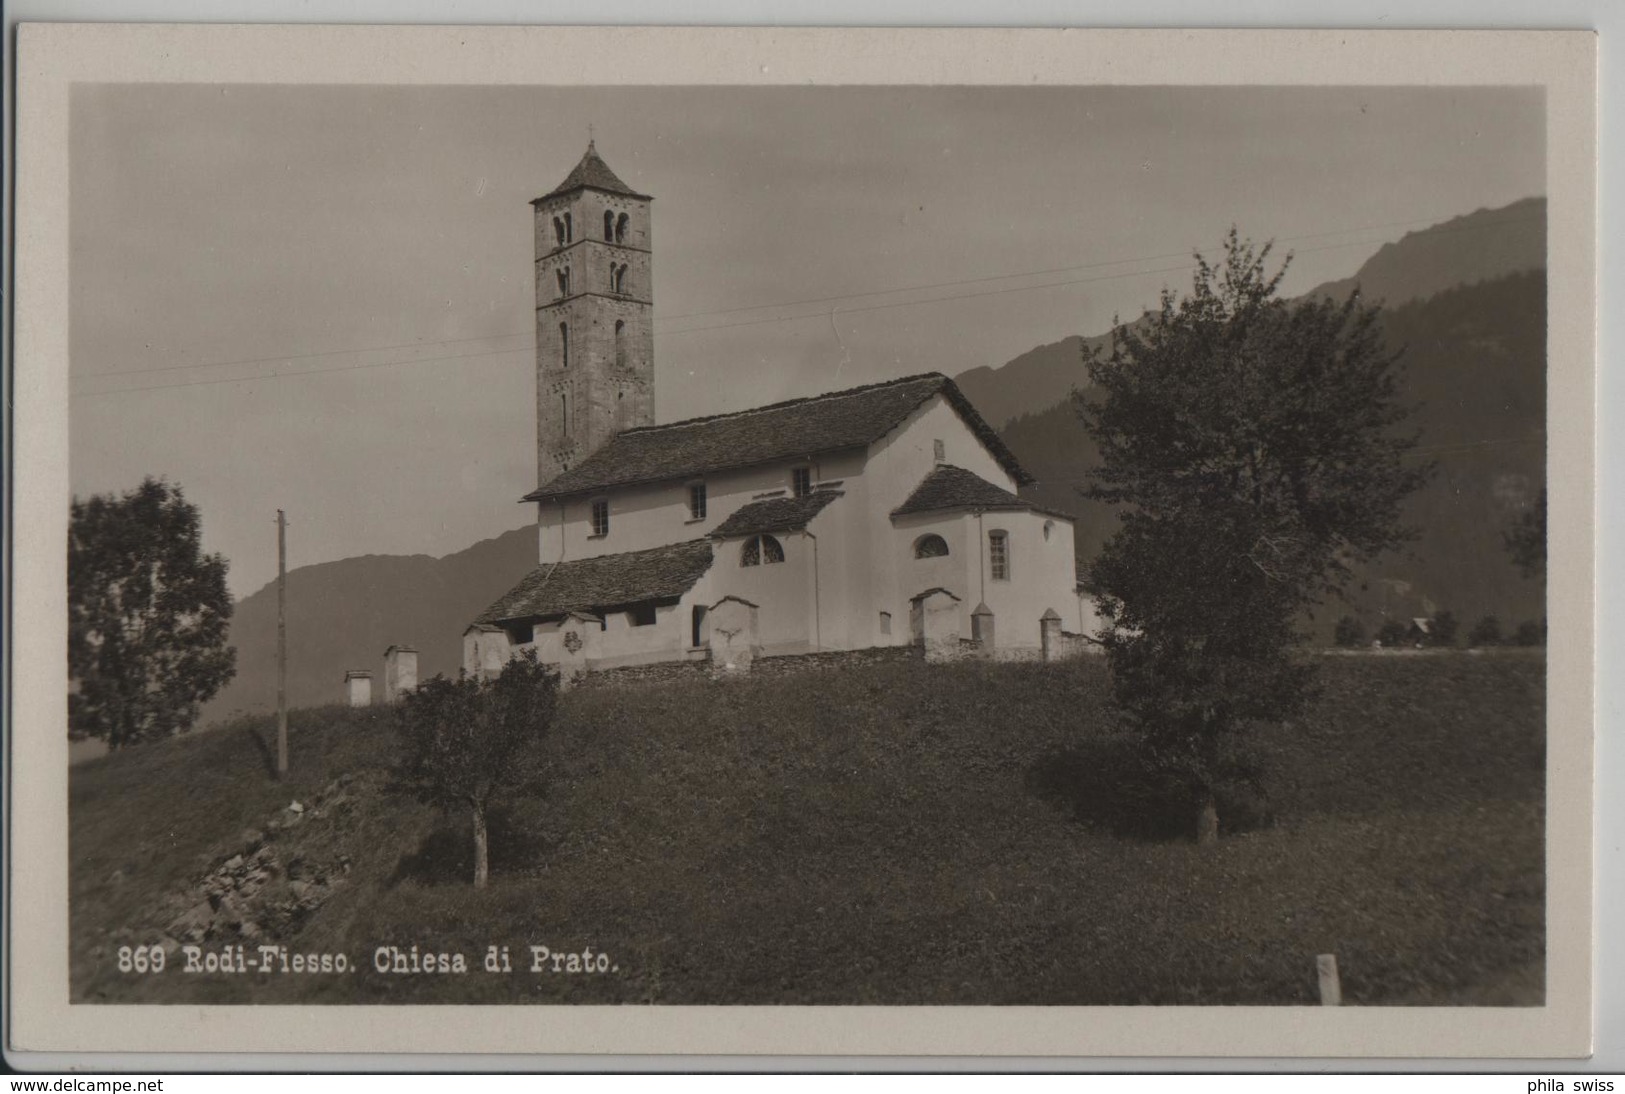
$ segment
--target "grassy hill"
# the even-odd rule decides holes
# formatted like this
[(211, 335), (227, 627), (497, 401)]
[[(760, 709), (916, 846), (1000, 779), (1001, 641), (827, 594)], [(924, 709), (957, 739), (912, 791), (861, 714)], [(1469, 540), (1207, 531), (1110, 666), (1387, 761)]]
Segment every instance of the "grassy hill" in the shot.
[[(1215, 848), (1134, 838), (1110, 822), (1118, 739), (1103, 716), (1103, 665), (892, 665), (751, 681), (587, 688), (565, 695), (548, 748), (551, 779), (541, 796), (515, 801), (494, 828), (492, 885), (479, 893), (468, 886), (467, 826), (386, 791), (395, 745), (388, 711), (333, 707), (295, 712), (288, 783), (268, 780), (265, 719), (92, 760), (70, 771), (71, 994), (79, 1002), (1093, 1003), (1314, 1003), (1316, 953), (1338, 953), (1348, 1003), (1539, 1003), (1543, 985), (1543, 661), (1510, 652), (1326, 657), (1324, 693), (1307, 719), (1262, 739), (1275, 824), (1227, 834)], [(360, 970), (347, 974), (185, 974), (173, 954), (163, 974), (120, 973), (118, 947), (158, 941), (211, 877), (259, 878), (252, 911), (260, 937), (298, 952), (343, 953)], [(464, 954), (469, 974), (395, 975), (372, 970), (376, 947)], [(611, 954), (613, 972), (530, 974), (526, 946)], [(479, 971), (490, 944), (510, 946), (514, 973)], [(225, 929), (206, 948), (242, 941)]]

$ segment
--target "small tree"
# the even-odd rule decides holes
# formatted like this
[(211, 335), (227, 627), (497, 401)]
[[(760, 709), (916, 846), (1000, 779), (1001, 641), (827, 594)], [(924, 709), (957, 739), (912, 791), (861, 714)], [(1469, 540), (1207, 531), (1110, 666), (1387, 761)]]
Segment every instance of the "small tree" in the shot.
[(398, 725), (404, 747), (398, 783), (419, 798), (450, 812), (468, 809), (473, 828), (474, 886), (482, 889), (488, 881), (488, 809), (500, 793), (532, 782), (540, 773), (542, 741), (553, 720), (557, 691), (556, 675), (527, 652), (526, 656), (512, 660), (495, 680), (465, 676), (453, 682), (437, 675), (406, 696), (399, 709)]
[(1546, 568), (1547, 544), (1547, 491), (1542, 489), (1535, 504), (1514, 519), (1502, 538), (1513, 562), (1526, 577), (1544, 576)]
[(1394, 434), (1407, 412), (1398, 402), (1397, 357), (1383, 348), (1375, 309), (1318, 299), (1287, 304), (1275, 296), (1286, 266), (1270, 276), (1264, 268), (1270, 248), (1256, 249), (1231, 230), (1219, 267), (1198, 256), (1192, 294), (1182, 300), (1165, 290), (1160, 307), (1139, 324), (1115, 329), (1110, 353), (1086, 352), (1091, 387), (1078, 396), (1078, 410), (1101, 450), (1089, 497), (1120, 506), (1121, 526), (1089, 567), (1088, 581), (1109, 627), (1103, 639), (1112, 671), (1114, 697), (1158, 769), (1184, 781), (1201, 842), (1217, 837), (1216, 790), (1227, 774), (1228, 740), (1254, 723), (1278, 722), (1302, 709), (1310, 693), (1313, 665), (1294, 654), (1304, 611), (1343, 586), (1354, 563), (1372, 558), (1408, 538), (1398, 521), (1400, 503), (1427, 477), (1428, 469), (1404, 462), (1415, 440)]
[(100, 495), (71, 502), (68, 556), (69, 735), (104, 739), (111, 749), (186, 731), (196, 723), (202, 703), (213, 697), (235, 673), (235, 650), (225, 643), (233, 605), (226, 583), (227, 563), (221, 555), (202, 553), (199, 513), (176, 486), (148, 477), (139, 487), (120, 496)]
[(1352, 616), (1345, 615), (1337, 621), (1334, 632), (1334, 642), (1338, 647), (1347, 648), (1359, 647), (1364, 645), (1366, 641), (1366, 632), (1364, 626), (1359, 620)]
[(1382, 624), (1377, 633), (1377, 639), (1384, 648), (1395, 648), (1405, 645), (1409, 637), (1409, 629), (1402, 621), (1389, 619)]
[(1459, 629), (1459, 620), (1450, 610), (1440, 610), (1432, 617), (1430, 625), (1430, 644), (1440, 647), (1454, 647)]
[(1531, 647), (1544, 645), (1546, 640), (1546, 629), (1544, 625), (1532, 620), (1520, 623), (1512, 639), (1513, 644), (1522, 647)]
[(1468, 645), (1474, 648), (1499, 645), (1502, 641), (1502, 630), (1498, 618), (1492, 615), (1488, 615), (1477, 621), (1470, 630), (1468, 636)]

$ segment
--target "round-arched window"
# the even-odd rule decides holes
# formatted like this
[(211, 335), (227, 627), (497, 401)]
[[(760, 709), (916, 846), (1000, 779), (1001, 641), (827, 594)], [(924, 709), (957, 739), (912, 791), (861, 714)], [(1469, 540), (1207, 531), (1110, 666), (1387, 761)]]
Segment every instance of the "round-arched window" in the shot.
[(1043, 537), (1046, 541), (1050, 540), (1055, 526), (1055, 520), (1046, 520), (1042, 528)]
[(785, 561), (784, 550), (781, 543), (772, 535), (763, 534), (746, 540), (742, 548), (741, 559), (741, 566), (753, 566), (764, 564), (781, 563)]
[(944, 538), (936, 534), (926, 534), (917, 539), (914, 545), (914, 554), (916, 559), (923, 559), (945, 557), (949, 556), (949, 548)]

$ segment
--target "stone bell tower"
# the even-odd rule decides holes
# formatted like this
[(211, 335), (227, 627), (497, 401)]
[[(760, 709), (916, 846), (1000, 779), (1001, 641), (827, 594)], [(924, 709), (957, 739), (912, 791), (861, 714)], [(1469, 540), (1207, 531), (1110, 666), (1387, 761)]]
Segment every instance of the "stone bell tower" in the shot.
[(534, 201), (536, 301), (538, 484), (543, 485), (584, 459), (621, 430), (654, 423), (654, 407), (650, 196), (634, 192), (613, 173), (590, 142), (582, 159), (556, 188)]

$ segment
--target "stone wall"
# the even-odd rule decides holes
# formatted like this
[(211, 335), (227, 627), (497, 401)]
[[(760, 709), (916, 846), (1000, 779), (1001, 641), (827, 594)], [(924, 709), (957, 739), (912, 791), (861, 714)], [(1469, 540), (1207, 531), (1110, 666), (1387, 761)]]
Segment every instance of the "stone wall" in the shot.
[(587, 673), (576, 680), (575, 686), (584, 688), (613, 687), (704, 680), (710, 679), (711, 662), (707, 657), (694, 660), (666, 661), (619, 667)]
[(825, 651), (757, 658), (752, 665), (750, 675), (754, 677), (779, 677), (807, 671), (832, 670), (916, 661), (922, 659), (922, 649), (914, 646), (893, 646), (844, 651)]

